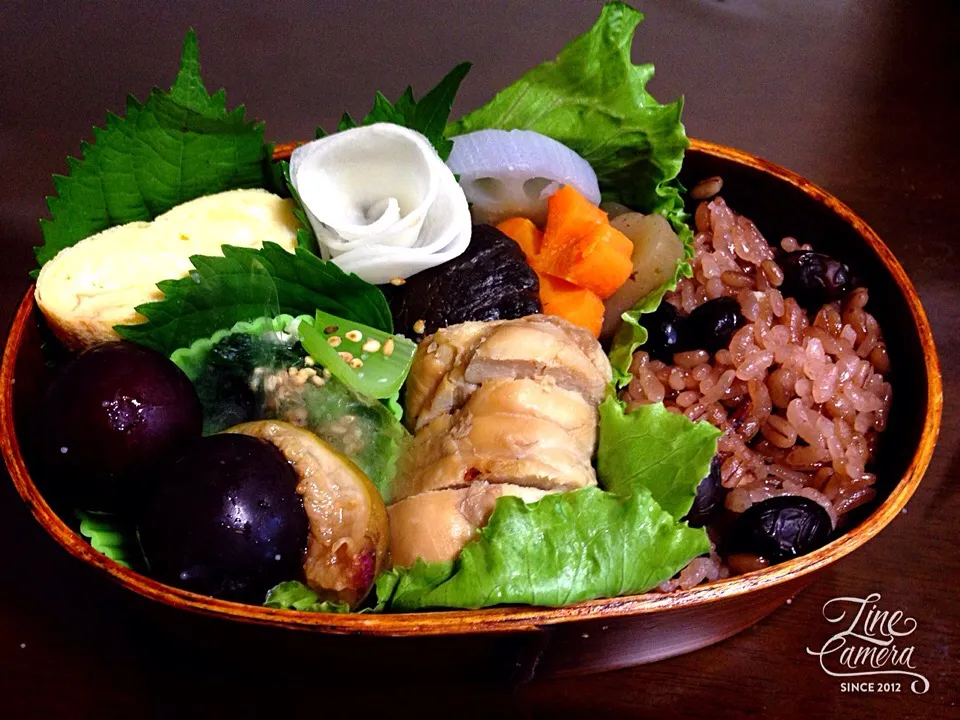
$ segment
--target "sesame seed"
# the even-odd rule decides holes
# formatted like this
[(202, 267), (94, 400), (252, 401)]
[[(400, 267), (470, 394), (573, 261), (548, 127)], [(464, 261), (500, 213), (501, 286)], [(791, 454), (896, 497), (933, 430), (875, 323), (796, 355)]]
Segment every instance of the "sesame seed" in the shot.
[(310, 381), (316, 386), (322, 387), (327, 383), (322, 377), (316, 375), (312, 377)]
[(377, 340), (372, 338), (369, 339), (363, 344), (361, 349), (365, 352), (371, 353), (375, 353), (381, 349), (381, 343)]
[(415, 334), (423, 334), (425, 331), (425, 320), (421, 319), (416, 321), (413, 325), (413, 330)]
[(389, 357), (393, 353), (395, 345), (393, 338), (388, 338), (384, 344), (382, 350), (384, 356)]
[(401, 277), (395, 277), (390, 279), (390, 284), (394, 286), (401, 286), (405, 284), (405, 279)]
[(363, 365), (363, 361), (359, 358), (354, 358), (349, 361), (350, 366), (355, 369), (360, 369)]
[(332, 373), (331, 372), (328, 368), (323, 368), (322, 373), (323, 379), (327, 380), (331, 378), (332, 377)]
[(315, 361), (311, 356), (307, 356), (304, 360), (304, 362), (305, 366), (309, 367), (313, 367), (315, 365)]
[(334, 333), (338, 330), (338, 326), (334, 325), (331, 325), (324, 328), (324, 333), (329, 335), (330, 334)]
[(312, 367), (304, 367), (299, 373), (309, 378), (316, 375), (317, 373), (316, 369)]
[(296, 376), (298, 372), (298, 368), (292, 366), (288, 368), (288, 374), (291, 378)]
[(345, 338), (353, 342), (360, 342), (363, 337), (362, 332), (358, 330), (352, 330), (345, 333)]
[(338, 353), (341, 358), (345, 361), (349, 363), (350, 361), (354, 359), (352, 353), (344, 351)]
[(339, 346), (342, 341), (339, 336), (333, 335), (328, 338), (327, 341), (330, 346), (335, 348)]

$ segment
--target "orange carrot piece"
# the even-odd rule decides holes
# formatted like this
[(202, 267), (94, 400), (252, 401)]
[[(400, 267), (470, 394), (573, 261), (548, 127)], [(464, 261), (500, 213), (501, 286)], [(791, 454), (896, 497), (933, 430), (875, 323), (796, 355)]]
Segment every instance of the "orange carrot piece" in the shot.
[(604, 308), (603, 302), (597, 294), (591, 291), (577, 286), (560, 278), (542, 273), (538, 273), (540, 284), (540, 296), (544, 313), (561, 317), (576, 325), (584, 328), (591, 332), (594, 337), (599, 337), (603, 322)]
[(541, 254), (537, 269), (564, 279), (576, 285), (593, 291), (603, 299), (610, 297), (629, 277), (634, 268), (630, 255), (622, 253), (623, 241), (632, 248), (631, 242), (609, 224), (595, 228), (589, 235), (574, 243)]
[(551, 252), (559, 246), (566, 245), (572, 241), (584, 237), (596, 227), (608, 223), (608, 217), (604, 212), (594, 205), (570, 185), (561, 188), (548, 199), (548, 213), (543, 244), (543, 251)]
[(535, 257), (540, 254), (543, 234), (531, 220), (521, 217), (514, 217), (501, 222), (496, 228), (518, 243), (526, 256), (528, 263), (532, 265)]

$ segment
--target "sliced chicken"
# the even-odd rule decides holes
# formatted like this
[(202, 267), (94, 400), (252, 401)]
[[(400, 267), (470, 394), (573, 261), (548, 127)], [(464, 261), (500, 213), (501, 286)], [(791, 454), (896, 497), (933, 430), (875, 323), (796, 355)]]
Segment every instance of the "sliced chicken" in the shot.
[(592, 443), (577, 446), (571, 433), (552, 421), (520, 414), (495, 413), (475, 416), (463, 409), (454, 416), (444, 416), (435, 420), (417, 434), (401, 461), (395, 482), (395, 498), (403, 498), (420, 492), (460, 486), (474, 480), (524, 485), (546, 489), (569, 490), (596, 484), (595, 473), (590, 462), (593, 450)]
[(440, 330), (419, 343), (406, 383), (404, 418), (411, 430), (415, 430), (441, 414), (457, 409), (477, 387), (463, 381), (463, 370), (467, 360), (481, 340), (500, 324), (499, 322), (468, 322)]
[(498, 379), (484, 383), (470, 397), (464, 406), (474, 417), (496, 413), (525, 414), (537, 418), (551, 421), (567, 431), (576, 447), (588, 448), (590, 456), (596, 448), (598, 414), (595, 406), (587, 402), (579, 392), (568, 390), (558, 386), (552, 378)]
[(507, 494), (536, 499), (549, 492), (560, 492), (595, 485), (597, 479), (591, 461), (597, 441), (597, 408), (613, 375), (608, 360), (592, 334), (559, 318), (537, 314), (516, 320), (466, 323), (441, 330), (420, 342), (408, 380), (405, 421), (417, 433), (399, 463), (393, 496), (399, 500), (389, 508), (394, 563), (407, 566), (419, 556), (429, 561), (453, 559), (486, 521), (498, 497)]
[(492, 485), (478, 482), (464, 488), (452, 489), (423, 493), (393, 504), (388, 510), (391, 539), (391, 552), (395, 566), (411, 566), (419, 556), (427, 562), (449, 561), (456, 558), (465, 545), (476, 538), (478, 529), (485, 525), (493, 511), (498, 498), (506, 495), (520, 497), (525, 503), (534, 502), (549, 494), (542, 490), (505, 484)]
[[(596, 341), (588, 332), (565, 321), (551, 316), (532, 316), (505, 323), (494, 329), (476, 349), (465, 370), (464, 377), (467, 382), (477, 384), (499, 378), (551, 378), (561, 387), (581, 393), (589, 403), (599, 404), (613, 375), (609, 363)], [(602, 364), (593, 352), (585, 349), (581, 334), (586, 336), (596, 347), (602, 358)]]

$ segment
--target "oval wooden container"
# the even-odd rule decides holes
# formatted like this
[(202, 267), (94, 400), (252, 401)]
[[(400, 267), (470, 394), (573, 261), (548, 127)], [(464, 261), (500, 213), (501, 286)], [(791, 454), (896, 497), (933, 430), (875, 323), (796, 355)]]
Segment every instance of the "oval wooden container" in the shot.
[[(595, 672), (654, 661), (701, 648), (735, 634), (769, 614), (816, 578), (816, 574), (868, 541), (898, 515), (915, 490), (929, 462), (939, 430), (942, 405), (941, 377), (931, 330), (915, 290), (899, 263), (870, 227), (837, 199), (792, 172), (740, 151), (694, 140), (681, 177), (688, 187), (699, 179), (719, 174), (724, 180), (723, 196), (734, 209), (754, 220), (766, 237), (775, 241), (790, 234), (848, 262), (871, 290), (869, 309), (878, 317), (886, 337), (893, 366), (894, 404), (876, 468), (882, 501), (849, 532), (816, 552), (771, 568), (679, 592), (590, 601), (558, 609), (519, 607), (411, 614), (332, 615), (282, 611), (227, 602), (173, 588), (122, 567), (93, 550), (45, 501), (33, 479), (20, 447), (26, 445), (29, 409), (49, 378), (40, 354), (41, 333), (31, 287), (21, 302), (6, 343), (0, 380), (0, 441), (7, 467), (23, 500), (46, 531), (69, 552), (140, 595), (170, 606), (241, 623), (209, 623), (225, 642), (253, 632), (268, 645), (289, 653), (293, 647), (313, 656), (336, 657), (345, 667), (375, 656), (379, 665), (400, 669), (415, 657), (415, 675), (450, 676), (517, 681), (533, 677)], [(180, 613), (167, 613), (165, 623), (186, 629), (203, 621)], [(248, 624), (309, 631), (314, 633), (278, 633)], [(292, 144), (277, 148), (277, 158), (289, 156)]]

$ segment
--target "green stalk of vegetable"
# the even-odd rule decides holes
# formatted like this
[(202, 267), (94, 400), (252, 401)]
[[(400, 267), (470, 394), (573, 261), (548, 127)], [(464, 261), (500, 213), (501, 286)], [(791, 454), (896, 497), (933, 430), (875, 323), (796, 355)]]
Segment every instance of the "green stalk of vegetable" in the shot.
[(389, 399), (398, 393), (411, 367), (416, 346), (411, 340), (321, 311), (317, 311), (314, 324), (301, 323), (299, 330), (302, 345), (316, 362), (357, 392), (378, 399)]

